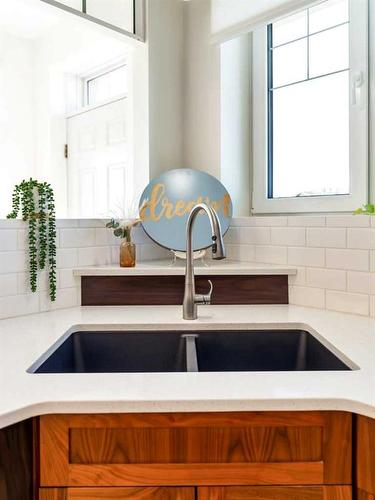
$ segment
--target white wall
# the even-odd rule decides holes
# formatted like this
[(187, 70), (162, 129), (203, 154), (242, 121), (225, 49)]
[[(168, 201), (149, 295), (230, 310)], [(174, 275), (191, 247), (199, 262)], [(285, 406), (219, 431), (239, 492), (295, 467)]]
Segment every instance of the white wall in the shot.
[(235, 215), (249, 215), (251, 208), (251, 125), (250, 121), (251, 99), (250, 61), (251, 55), (250, 35), (246, 34), (224, 43), (221, 47), (221, 180), (232, 197)]
[(192, 0), (184, 3), (185, 52), (184, 57), (184, 132), (183, 155), (185, 167), (199, 169), (220, 178), (220, 46), (210, 44), (210, 0)]
[(32, 48), (29, 43), (15, 36), (1, 33), (0, 38), (0, 178), (1, 182), (0, 199), (0, 213), (2, 218), (11, 211), (11, 202), (14, 185), (35, 174), (34, 150), (33, 105), (32, 95), (33, 91), (32, 77), (33, 67), (33, 59)]
[(211, 43), (211, 0), (193, 0), (185, 3), (185, 8), (184, 105), (184, 141), (183, 154), (185, 166), (206, 171), (221, 180), (228, 190), (234, 202), (234, 215), (250, 215), (251, 182), (250, 178), (251, 142), (250, 115), (251, 111), (250, 74), (250, 35), (246, 34), (222, 45)]
[(147, 28), (148, 61), (149, 83), (149, 163), (150, 179), (167, 170), (184, 166), (182, 151), (183, 131), (183, 47), (184, 39), (183, 16), (183, 0), (152, 0), (148, 1)]
[[(69, 109), (69, 96), (67, 92), (67, 82), (76, 79), (85, 73), (119, 58), (126, 58), (131, 49), (122, 41), (101, 28), (71, 16), (70, 23), (64, 22), (55, 27), (52, 31), (39, 38), (34, 43), (35, 49), (34, 62), (34, 83), (36, 104), (35, 108), (36, 138), (35, 148), (36, 152), (36, 174), (39, 179), (46, 180), (51, 183), (55, 190), (57, 213), (59, 217), (67, 217), (67, 199), (68, 195), (67, 180), (67, 162), (64, 156), (64, 146), (67, 140), (66, 127), (66, 114)], [(129, 135), (132, 135), (132, 127), (129, 125)], [(69, 38), (65, 36), (69, 28)], [(83, 102), (79, 102), (79, 108)]]

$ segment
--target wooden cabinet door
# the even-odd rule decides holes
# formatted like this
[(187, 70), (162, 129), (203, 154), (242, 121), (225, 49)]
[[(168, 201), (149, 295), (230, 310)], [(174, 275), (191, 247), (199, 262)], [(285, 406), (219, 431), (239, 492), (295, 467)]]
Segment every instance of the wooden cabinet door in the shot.
[(57, 488), (44, 488), (40, 489), (39, 500), (195, 500), (195, 488), (190, 488), (147, 487), (145, 488)]
[(357, 416), (357, 439), (356, 462), (358, 493), (360, 500), (375, 500), (375, 420), (364, 416)]
[(280, 487), (282, 486), (264, 487), (204, 487), (198, 488), (198, 500), (352, 500), (352, 488), (349, 486), (338, 487), (334, 486), (324, 487), (305, 486), (295, 487)]
[(118, 487), (175, 486), (306, 485), (351, 484), (351, 414), (342, 412), (318, 412), (169, 413), (163, 414), (121, 414), (49, 415), (40, 417), (40, 485), (44, 487)]

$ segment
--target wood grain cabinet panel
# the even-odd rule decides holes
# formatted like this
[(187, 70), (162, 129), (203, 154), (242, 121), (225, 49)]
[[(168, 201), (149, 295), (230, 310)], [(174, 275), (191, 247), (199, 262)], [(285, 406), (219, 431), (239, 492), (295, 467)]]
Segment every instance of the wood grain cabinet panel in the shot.
[(41, 488), (40, 493), (39, 500), (195, 500), (195, 488), (174, 488), (152, 487), (146, 488), (63, 488), (59, 489), (49, 488)]
[(375, 500), (375, 495), (373, 495), (362, 490), (358, 489), (357, 492), (357, 500)]
[[(81, 304), (86, 306), (107, 305), (182, 305), (184, 290), (184, 276), (83, 276), (81, 280)], [(213, 284), (212, 304), (216, 305), (225, 304), (288, 304), (288, 275), (207, 275), (205, 276), (196, 276), (196, 285), (197, 293), (207, 293), (207, 280), (211, 280)]]
[(359, 490), (362, 490), (360, 500), (373, 500), (372, 496), (367, 497), (363, 496), (367, 493), (375, 496), (375, 420), (364, 416), (357, 416), (357, 447), (356, 458), (357, 480)]
[(298, 487), (230, 487), (198, 488), (198, 500), (352, 500), (352, 488), (349, 486), (336, 487), (334, 486), (324, 487), (304, 486)]
[(39, 490), (39, 500), (67, 500), (67, 489), (63, 488), (44, 488)]
[(192, 486), (255, 485), (294, 485), (351, 484), (351, 414), (340, 412), (244, 412), (232, 413), (111, 414), (101, 415), (52, 415), (40, 417), (40, 466), (41, 486), (51, 487), (68, 486), (75, 487)]

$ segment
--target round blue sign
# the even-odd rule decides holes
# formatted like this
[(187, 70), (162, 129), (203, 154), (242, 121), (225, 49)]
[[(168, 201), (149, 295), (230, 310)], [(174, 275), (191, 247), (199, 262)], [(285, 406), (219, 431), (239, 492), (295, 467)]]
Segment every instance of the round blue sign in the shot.
[[(144, 191), (140, 199), (140, 215), (144, 229), (149, 236), (160, 245), (172, 250), (186, 251), (186, 227), (188, 216), (192, 208), (198, 203), (205, 202), (216, 210), (220, 221), (223, 234), (228, 230), (232, 213), (232, 204), (230, 196), (221, 182), (214, 177), (204, 172), (197, 170), (182, 168), (168, 171), (150, 182)], [(193, 231), (193, 247), (195, 251), (211, 246), (211, 227), (206, 214), (202, 212), (195, 220)]]

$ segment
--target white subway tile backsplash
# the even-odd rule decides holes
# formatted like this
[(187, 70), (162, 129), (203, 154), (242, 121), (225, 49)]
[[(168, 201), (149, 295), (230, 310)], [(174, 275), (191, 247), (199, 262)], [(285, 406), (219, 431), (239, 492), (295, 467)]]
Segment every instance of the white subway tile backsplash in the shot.
[(341, 216), (326, 216), (326, 223), (327, 227), (341, 227), (345, 228), (356, 227), (369, 227), (370, 223), (370, 217), (365, 215), (345, 215)]
[[(73, 276), (73, 271), (76, 266), (117, 264), (119, 260), (119, 251), (120, 239), (114, 237), (113, 232), (105, 227), (106, 220), (57, 220), (57, 299), (55, 303), (50, 303), (48, 292), (49, 286), (47, 271), (38, 272), (38, 293), (31, 293), (29, 284), (27, 242), (27, 224), (20, 220), (0, 221), (0, 314), (1, 318), (79, 305), (80, 289), (80, 279)], [(170, 252), (153, 244), (141, 227), (135, 227), (133, 231), (133, 239), (137, 246), (138, 260), (151, 259), (170, 258)], [(240, 249), (239, 259), (245, 258), (246, 247)], [(254, 254), (252, 260), (256, 260)]]
[(305, 266), (310, 267), (323, 267), (325, 264), (325, 250), (321, 248), (294, 247), (288, 247), (288, 264), (293, 265)]
[(368, 271), (369, 267), (369, 251), (363, 250), (339, 249), (326, 249), (326, 265), (328, 268), (335, 269), (351, 270), (360, 271)]
[(110, 247), (89, 247), (85, 248), (78, 248), (78, 266), (110, 265), (112, 261), (111, 251)]
[(79, 222), (78, 220), (74, 219), (59, 219), (57, 220), (56, 221), (56, 227), (57, 229), (62, 228), (78, 228)]
[(17, 231), (17, 249), (20, 250), (25, 250), (27, 247), (28, 238), (26, 229), (21, 229)]
[(79, 219), (78, 222), (78, 227), (83, 228), (104, 228), (107, 222), (109, 222), (109, 219)]
[(306, 285), (313, 287), (323, 288), (325, 289), (342, 290), (342, 291), (346, 290), (346, 283), (347, 279), (345, 271), (328, 269), (324, 268), (306, 268)]
[(307, 245), (311, 247), (334, 248), (346, 248), (346, 229), (336, 228), (307, 228)]
[(17, 230), (9, 229), (5, 230), (0, 231), (0, 252), (5, 252), (10, 251), (17, 250), (18, 244), (17, 236), (18, 238)]
[(324, 289), (301, 286), (293, 286), (295, 285), (289, 287), (289, 301), (291, 304), (309, 307), (320, 308), (325, 308), (325, 293)]
[(42, 312), (68, 308), (78, 306), (80, 302), (79, 293), (79, 289), (76, 287), (72, 288), (67, 288), (58, 290), (57, 297), (55, 302), (51, 302), (49, 296), (48, 291), (44, 292), (40, 292), (40, 311)]
[(141, 261), (168, 259), (172, 259), (171, 251), (161, 247), (153, 243), (149, 244), (141, 245), (137, 248), (137, 260), (143, 260)]
[(359, 249), (375, 249), (375, 228), (367, 228), (369, 229), (361, 228), (350, 228), (346, 231), (348, 231), (348, 248)]
[(17, 229), (21, 229), (25, 227), (25, 223), (23, 220), (19, 219), (0, 219), (0, 230), (7, 229), (13, 229), (11, 230)]
[(375, 296), (375, 273), (355, 272), (348, 272), (348, 291), (369, 294), (369, 295), (374, 294)]
[(306, 245), (306, 229), (298, 227), (271, 227), (271, 244), (274, 245), (302, 246)]
[(78, 249), (76, 248), (66, 249), (58, 248), (57, 251), (56, 261), (58, 270), (59, 269), (68, 268), (73, 268), (78, 266)]
[(297, 273), (296, 275), (290, 275), (289, 278), (289, 284), (292, 285), (306, 285), (306, 267), (302, 267), (292, 266), (296, 269)]
[(0, 298), (0, 319), (16, 316), (36, 313), (40, 311), (39, 306), (39, 295), (37, 292), (36, 294), (18, 295), (7, 296)]
[(255, 226), (257, 217), (233, 217), (231, 221), (231, 227), (248, 227)]
[(0, 260), (0, 274), (4, 274), (21, 272), (26, 269), (26, 257), (25, 252), (21, 251), (16, 251), (12, 252), (2, 252)]
[(262, 263), (279, 264), (287, 264), (287, 248), (282, 246), (274, 246), (260, 245), (256, 245), (255, 250), (255, 258), (256, 262)]
[[(297, 268), (297, 275), (289, 277), (290, 289), (290, 303), (300, 305), (375, 316), (375, 217), (346, 215), (312, 216), (263, 216), (234, 218), (233, 223), (225, 237), (228, 258), (233, 260), (285, 265), (290, 265)], [(73, 270), (76, 266), (118, 264), (120, 239), (114, 237), (110, 229), (105, 228), (106, 220), (57, 220), (58, 237), (57, 264), (58, 297), (56, 304), (50, 304), (48, 296), (48, 278), (45, 272), (40, 273), (38, 293), (31, 295), (27, 267), (27, 225), (21, 220), (0, 221), (0, 317), (4, 317), (72, 306), (79, 304), (80, 280), (73, 276)], [(167, 259), (172, 257), (169, 251), (158, 246), (150, 240), (140, 226), (133, 229), (133, 240), (137, 246), (137, 260)]]
[(326, 218), (323, 216), (289, 216), (288, 219), (288, 226), (307, 227), (324, 227), (326, 223)]
[(369, 315), (369, 295), (358, 294), (336, 291), (326, 290), (326, 308), (330, 310), (347, 313), (365, 315)]
[(237, 227), (230, 227), (224, 237), (224, 240), (225, 244), (239, 244), (240, 242), (240, 233), (241, 229)]
[(6, 296), (9, 295), (17, 295), (18, 291), (17, 273), (13, 273), (11, 274), (6, 274), (0, 275), (0, 297)]
[(107, 228), (96, 228), (95, 231), (95, 245), (98, 246), (110, 246), (118, 244), (119, 245), (121, 241), (121, 239), (114, 236), (113, 231)]
[(271, 233), (270, 228), (266, 227), (252, 227), (246, 228), (241, 229), (237, 228), (236, 229), (239, 234), (239, 238), (238, 242), (242, 244), (269, 244), (271, 239)]
[(80, 281), (79, 277), (75, 276), (74, 275), (74, 270), (72, 269), (63, 269), (58, 272), (59, 277), (59, 281), (58, 288), (66, 288), (79, 287)]
[(254, 218), (255, 224), (257, 226), (265, 227), (282, 226), (287, 226), (288, 222), (288, 220), (286, 216), (256, 216), (252, 218)]
[(231, 260), (245, 262), (251, 262), (255, 261), (255, 245), (234, 245), (230, 244), (226, 246), (226, 254), (228, 259)]
[(95, 229), (93, 228), (83, 228), (79, 230), (73, 229), (60, 229), (60, 248), (71, 248), (88, 247), (95, 246), (96, 242), (95, 240), (96, 236)]

